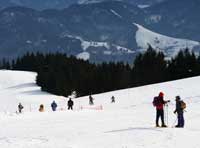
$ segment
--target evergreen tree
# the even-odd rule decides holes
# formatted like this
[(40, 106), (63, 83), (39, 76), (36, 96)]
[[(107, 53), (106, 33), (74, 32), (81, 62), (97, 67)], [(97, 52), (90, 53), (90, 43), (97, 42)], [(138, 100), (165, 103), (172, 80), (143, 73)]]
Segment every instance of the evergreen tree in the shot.
[(134, 62), (133, 70), (132, 75), (133, 79), (132, 77), (133, 83), (134, 83), (138, 86), (139, 85), (152, 84), (150, 83), (162, 82), (166, 80), (166, 78), (165, 76), (167, 63), (164, 58), (164, 54), (161, 52), (156, 52), (150, 45), (149, 47), (145, 53), (143, 54), (139, 54), (136, 58)]
[(197, 75), (199, 72), (198, 68), (199, 66), (198, 60), (193, 52), (190, 52), (189, 49), (185, 49), (184, 51), (180, 50), (176, 57), (174, 58), (169, 62), (168, 71), (170, 75), (169, 81), (170, 80), (179, 79), (193, 76)]
[(131, 87), (138, 86), (155, 83), (182, 78), (198, 75), (200, 74), (200, 56), (197, 58), (193, 52), (191, 52), (187, 49), (178, 53), (175, 57), (168, 61), (166, 61), (163, 52), (157, 52), (150, 45), (146, 52), (139, 54), (136, 58), (131, 68), (130, 65), (121, 62), (115, 63), (114, 62), (97, 64), (93, 64), (88, 61), (77, 59), (73, 56), (68, 56), (64, 54), (59, 53), (49, 54), (44, 55), (39, 53), (34, 54), (32, 53), (28, 53), (23, 56), (12, 61), (12, 65), (4, 59), (0, 63), (0, 68), (11, 68), (15, 70), (19, 70), (34, 71), (38, 73), (37, 78), (37, 84), (45, 91), (58, 95), (69, 96), (75, 91), (77, 92), (77, 96), (89, 95), (91, 94), (98, 93)]

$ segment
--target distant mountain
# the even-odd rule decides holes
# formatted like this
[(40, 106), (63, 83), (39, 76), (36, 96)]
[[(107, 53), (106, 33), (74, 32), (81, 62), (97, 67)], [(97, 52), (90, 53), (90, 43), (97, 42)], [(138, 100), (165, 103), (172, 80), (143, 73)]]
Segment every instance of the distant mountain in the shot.
[[(158, 49), (158, 50), (162, 50), (169, 56), (173, 56), (179, 50), (183, 48), (189, 47), (192, 49), (198, 49), (200, 43), (192, 40), (196, 38), (189, 40), (181, 39), (177, 39), (173, 32), (177, 31), (168, 29), (167, 33), (170, 37), (171, 35), (175, 38), (171, 38), (157, 33), (165, 32), (164, 28), (170, 28), (170, 23), (163, 24), (159, 16), (163, 17), (159, 12), (157, 7), (142, 9), (138, 8), (138, 7), (125, 2), (110, 1), (108, 2), (104, 2), (88, 4), (74, 5), (62, 10), (56, 10), (48, 9), (50, 10), (37, 11), (33, 9), (21, 7), (14, 7), (3, 9), (0, 13), (0, 57), (14, 58), (23, 54), (29, 51), (37, 52), (38, 51), (46, 53), (47, 52), (57, 52), (57, 51), (77, 56), (78, 58), (87, 59), (94, 62), (111, 61), (123, 61), (132, 63), (134, 57), (140, 52), (145, 50), (149, 44)], [(183, 39), (187, 32), (182, 31), (178, 37)], [(161, 27), (156, 27), (156, 26), (164, 25)], [(190, 32), (191, 34), (195, 34), (195, 32)], [(170, 19), (170, 16), (165, 18)], [(164, 20), (169, 22), (169, 20)]]
[(77, 3), (77, 0), (0, 0), (0, 7), (4, 8), (8, 7), (17, 6), (21, 6), (35, 9), (39, 10), (48, 9), (60, 9), (65, 8), (72, 4)]
[[(53, 10), (46, 10), (41, 12), (26, 8), (20, 7), (7, 8), (0, 12), (0, 47), (1, 57), (15, 57), (23, 54), (28, 51), (55, 52), (57, 51), (79, 56), (86, 52), (90, 53), (90, 59), (93, 61), (103, 61), (131, 59), (130, 50), (135, 46), (134, 41), (134, 33), (138, 28), (122, 21), (120, 18), (116, 17), (110, 9), (111, 5), (113, 8), (112, 3), (106, 9), (101, 5), (96, 5), (92, 7), (79, 5), (68, 8), (61, 11)], [(136, 6), (136, 11), (141, 11), (137, 8)]]
[(163, 34), (175, 37), (191, 39), (192, 40), (200, 40), (200, 28), (199, 30), (200, 22), (200, 15), (199, 17), (200, 11), (200, 1), (198, 0), (168, 0), (168, 1), (158, 4), (152, 7), (145, 10), (146, 11), (146, 15), (144, 19), (146, 21), (142, 24), (149, 27), (149, 29), (153, 30), (162, 34)]

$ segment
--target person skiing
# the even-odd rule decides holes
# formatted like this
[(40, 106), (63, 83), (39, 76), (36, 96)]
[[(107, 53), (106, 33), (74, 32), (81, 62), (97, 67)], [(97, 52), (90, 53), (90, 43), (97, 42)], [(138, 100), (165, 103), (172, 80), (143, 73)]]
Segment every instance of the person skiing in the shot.
[(73, 110), (73, 107), (74, 103), (71, 98), (69, 98), (68, 103), (68, 110), (71, 110), (69, 109)]
[(183, 112), (184, 114), (184, 108), (182, 106), (182, 101), (180, 97), (181, 96), (176, 96), (176, 100), (175, 98), (176, 103), (176, 107), (174, 113), (176, 114), (177, 113), (178, 124), (174, 127), (180, 128), (178, 127), (183, 128), (184, 126), (184, 117)]
[(19, 113), (22, 113), (22, 109), (24, 108), (21, 103), (19, 103), (18, 108)]
[(167, 127), (164, 121), (164, 106), (167, 102), (171, 102), (169, 100), (167, 101), (164, 100), (164, 93), (162, 92), (160, 92), (158, 96), (154, 97), (153, 104), (156, 108), (156, 127), (160, 127), (159, 124), (159, 118), (161, 118), (162, 125), (160, 126), (163, 127)]
[(95, 99), (90, 95), (89, 96), (89, 104), (92, 105), (94, 104), (93, 100)]
[(111, 98), (111, 103), (115, 103), (115, 97), (113, 95)]
[(41, 112), (44, 112), (44, 105), (42, 103), (39, 108), (40, 113)]
[(51, 104), (52, 111), (56, 111), (57, 105), (55, 101), (54, 100)]

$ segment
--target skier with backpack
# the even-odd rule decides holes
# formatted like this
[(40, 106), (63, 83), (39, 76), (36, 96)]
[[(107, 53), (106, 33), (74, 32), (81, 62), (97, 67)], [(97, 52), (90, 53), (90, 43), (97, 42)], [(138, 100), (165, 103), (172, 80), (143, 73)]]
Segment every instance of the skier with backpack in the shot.
[(44, 112), (44, 105), (42, 103), (39, 107), (39, 112)]
[(164, 93), (162, 92), (160, 92), (158, 96), (154, 97), (153, 104), (155, 108), (156, 106), (156, 127), (160, 127), (159, 122), (159, 118), (161, 118), (162, 125), (160, 126), (163, 127), (167, 127), (164, 121), (164, 105), (168, 103), (169, 102), (171, 101), (169, 100), (165, 101), (164, 98)]
[(68, 103), (68, 110), (71, 110), (69, 109), (73, 110), (73, 107), (74, 103), (71, 98), (69, 98)]
[(57, 105), (55, 101), (54, 100), (51, 104), (52, 111), (56, 111)]
[(111, 98), (111, 103), (115, 103), (115, 97), (113, 95)]
[(22, 113), (22, 109), (24, 108), (21, 103), (19, 103), (18, 108), (19, 113)]
[(175, 98), (176, 104), (176, 108), (174, 112), (176, 114), (177, 113), (178, 124), (174, 127), (180, 128), (183, 128), (184, 126), (184, 117), (183, 113), (184, 115), (184, 110), (186, 107), (186, 103), (182, 100), (181, 100), (180, 96), (176, 96), (176, 100)]

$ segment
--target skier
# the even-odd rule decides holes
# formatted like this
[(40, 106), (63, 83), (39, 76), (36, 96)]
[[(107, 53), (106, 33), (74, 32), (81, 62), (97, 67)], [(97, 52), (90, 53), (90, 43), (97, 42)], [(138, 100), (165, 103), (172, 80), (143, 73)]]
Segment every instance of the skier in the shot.
[(179, 127), (183, 128), (184, 126), (184, 115), (183, 117), (184, 109), (186, 107), (182, 106), (183, 101), (181, 100), (180, 96), (176, 96), (176, 100), (175, 98), (176, 104), (176, 108), (174, 112), (176, 114), (177, 113), (178, 124), (174, 127), (180, 128)]
[(41, 112), (44, 112), (44, 105), (42, 103), (39, 108), (40, 113)]
[(113, 95), (111, 98), (111, 103), (115, 103), (115, 97)]
[(22, 109), (24, 108), (21, 103), (19, 103), (18, 108), (19, 113), (22, 113)]
[(54, 100), (51, 104), (52, 111), (56, 111), (57, 105), (55, 101)]
[(90, 105), (94, 105), (94, 101), (93, 103), (94, 98), (90, 95), (89, 98), (89, 103)]
[(74, 103), (71, 98), (69, 98), (68, 103), (68, 110), (71, 110), (69, 109), (73, 110), (73, 107)]
[(164, 105), (169, 102), (171, 101), (167, 100), (169, 101), (166, 101), (162, 98), (164, 98), (164, 93), (162, 92), (160, 92), (158, 96), (154, 97), (153, 104), (156, 108), (156, 127), (160, 127), (159, 125), (159, 119), (161, 116), (162, 125), (161, 127), (167, 127), (164, 122)]

